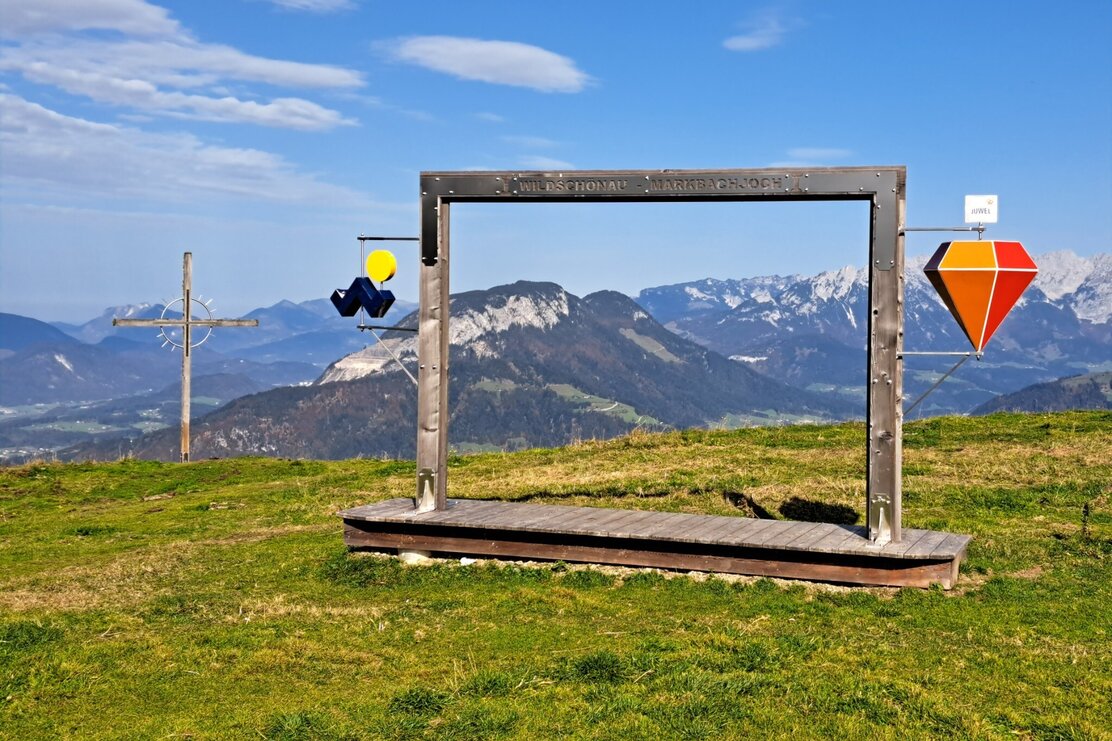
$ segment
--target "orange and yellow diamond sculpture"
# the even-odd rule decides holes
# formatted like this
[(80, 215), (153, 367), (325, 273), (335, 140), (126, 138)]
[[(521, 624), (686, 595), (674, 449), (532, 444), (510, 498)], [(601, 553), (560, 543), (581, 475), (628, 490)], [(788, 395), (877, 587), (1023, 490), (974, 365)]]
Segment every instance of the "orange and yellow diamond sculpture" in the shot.
[(977, 352), (981, 353), (994, 333), (1038, 272), (1037, 266), (1019, 242), (993, 241), (955, 241), (942, 244), (925, 266), (924, 271)]

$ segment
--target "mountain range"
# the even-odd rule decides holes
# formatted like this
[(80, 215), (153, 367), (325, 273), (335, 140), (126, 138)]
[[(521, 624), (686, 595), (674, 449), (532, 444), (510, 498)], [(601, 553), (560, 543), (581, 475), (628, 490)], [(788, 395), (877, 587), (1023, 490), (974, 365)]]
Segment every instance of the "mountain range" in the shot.
[[(667, 428), (842, 419), (853, 415), (853, 404), (810, 392), (800, 391), (669, 332), (626, 295), (604, 291), (580, 298), (551, 283), (522, 282), (453, 296), (451, 308), (450, 440), (457, 451), (563, 445), (571, 440), (611, 437), (639, 427)], [(396, 330), (385, 335), (386, 348), (374, 347), (349, 355), (329, 367), (312, 387), (279, 389), (238, 399), (194, 424), (192, 448), (196, 457), (257, 454), (334, 458), (358, 456), (412, 457), (414, 453), (416, 397), (414, 384), (391, 357), (392, 352), (404, 366), (415, 367), (415, 336)], [(177, 455), (174, 429), (143, 436), (125, 450), (136, 456), (172, 459)], [(105, 442), (84, 446), (67, 454), (81, 457), (116, 456), (119, 445)], [(417, 317), (413, 313), (398, 325), (413, 327)]]
[[(862, 412), (868, 301), (868, 277), (866, 269), (849, 267), (812, 276), (765, 276), (741, 280), (706, 280), (645, 289), (636, 300), (670, 330), (771, 376), (814, 391), (829, 392), (857, 402)], [(1102, 254), (1085, 259), (1067, 251), (1038, 256), (1039, 275), (994, 337), (981, 361), (968, 363), (927, 398), (920, 411), (927, 414), (966, 413), (995, 396), (1065, 376), (1112, 369), (1112, 255)], [(911, 259), (905, 271), (905, 351), (916, 352), (970, 350), (969, 344), (922, 272), (925, 258)], [(955, 358), (909, 355), (905, 361), (905, 396), (914, 399), (954, 363)]]
[[(96, 318), (80, 324), (52, 323), (0, 312), (0, 459), (48, 454), (62, 445), (76, 443), (91, 436), (123, 437), (177, 422), (178, 402), (161, 400), (169, 383), (179, 389), (180, 355), (162, 347), (157, 331), (113, 327), (112, 317), (155, 318), (162, 314), (160, 305), (142, 304), (109, 308)], [(370, 337), (353, 330), (353, 320), (340, 317), (326, 298), (296, 304), (287, 300), (250, 312), (249, 317), (259, 319), (259, 328), (219, 330), (193, 355), (194, 416), (199, 415), (251, 391), (311, 383), (331, 361), (365, 346)], [(384, 320), (389, 322), (415, 307), (398, 301)]]
[(1101, 409), (1112, 410), (1112, 372), (1103, 372), (1068, 377), (1045, 383), (1035, 384), (1015, 392), (996, 397), (974, 409), (972, 415), (982, 415), (1000, 412), (1052, 412), (1082, 409)]
[[(706, 280), (645, 289), (634, 300), (606, 291), (579, 298), (550, 283), (519, 283), (452, 297), (452, 442), (458, 450), (507, 449), (613, 435), (638, 427), (732, 426), (797, 420), (860, 417), (864, 409), (866, 271), (849, 267), (812, 276), (766, 276), (735, 280)], [(200, 454), (220, 455), (247, 452), (328, 457), (407, 454), (412, 448), (415, 397), (408, 377), (399, 370), (390, 353), (415, 366), (415, 335), (391, 332), (380, 347), (323, 299), (298, 303), (283, 301), (247, 314), (260, 320), (259, 328), (218, 331), (194, 359), (194, 431), (213, 430)], [(40, 454), (74, 443), (73, 455), (117, 456), (120, 450), (176, 458), (176, 433), (137, 434), (176, 424), (178, 356), (159, 349), (142, 331), (113, 329), (112, 316), (157, 316), (158, 306), (114, 307), (83, 325), (49, 324), (0, 313), (0, 457)], [(1112, 257), (1053, 253), (1038, 257), (1040, 275), (992, 341), (982, 362), (968, 362), (918, 407), (917, 414), (980, 412), (998, 396), (1063, 377), (1112, 370)], [(906, 349), (959, 351), (967, 342), (923, 275), (921, 258), (906, 270)], [(908, 355), (905, 394), (912, 400), (954, 363), (954, 358)], [(413, 306), (398, 302), (384, 322), (416, 327)], [(103, 437), (104, 448), (82, 444)]]

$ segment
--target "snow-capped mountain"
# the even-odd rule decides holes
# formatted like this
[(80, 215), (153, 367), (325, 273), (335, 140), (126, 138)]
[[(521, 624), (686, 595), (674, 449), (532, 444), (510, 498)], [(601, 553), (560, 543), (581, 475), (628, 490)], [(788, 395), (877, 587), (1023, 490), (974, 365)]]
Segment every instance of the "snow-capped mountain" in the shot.
[[(454, 353), (465, 351), (477, 358), (495, 357), (502, 348), (505, 333), (512, 329), (521, 330), (531, 328), (544, 332), (570, 315), (569, 294), (561, 289), (554, 291), (530, 291), (519, 293), (507, 293), (492, 289), (486, 301), (480, 304), (467, 300), (480, 292), (461, 294), (462, 301), (454, 301), (449, 328), (449, 341)], [(416, 333), (395, 332), (387, 332), (382, 341), (383, 347), (375, 343), (344, 357), (332, 364), (318, 380), (318, 384), (353, 380), (378, 372), (401, 372), (393, 357), (404, 362), (415, 360), (417, 355)], [(417, 327), (417, 318), (414, 312), (395, 326), (413, 328)]]
[[(869, 275), (864, 268), (846, 267), (812, 276), (774, 276), (728, 281), (709, 280), (645, 289), (636, 300), (671, 330), (779, 379), (808, 388), (842, 394), (848, 398), (863, 398)], [(991, 342), (983, 362), (969, 366), (930, 398), (928, 409), (934, 412), (964, 412), (997, 394), (1078, 372), (1100, 370), (1112, 359), (1112, 257), (1105, 253), (1086, 259), (1069, 252), (1053, 252), (1035, 258), (1041, 272)], [(905, 349), (909, 351), (955, 351), (968, 349), (968, 343), (921, 270), (927, 258), (910, 258), (905, 271)], [(906, 392), (909, 398), (928, 386), (952, 361), (942, 357), (908, 357)]]
[[(559, 445), (578, 439), (611, 437), (641, 427), (659, 429), (850, 418), (855, 407), (843, 400), (796, 389), (669, 332), (627, 296), (607, 290), (579, 298), (553, 283), (524, 282), (453, 295), (451, 307), (451, 441), (461, 449), (511, 449), (524, 446)], [(414, 384), (382, 348), (359, 351), (332, 364), (312, 387), (277, 389), (236, 400), (193, 424), (193, 448), (196, 455), (262, 454), (334, 458), (357, 456), (413, 456), (415, 438), (416, 394)], [(173, 458), (176, 442), (173, 430), (164, 430), (128, 443), (125, 449), (138, 456)], [(394, 330), (383, 335), (391, 351), (412, 370), (416, 368), (414, 334)], [(69, 452), (81, 456), (118, 455), (119, 441)], [(399, 326), (414, 327), (417, 318), (411, 313)]]
[(1087, 261), (1089, 269), (1078, 284), (1076, 289), (1057, 298), (1071, 308), (1078, 318), (1096, 324), (1107, 324), (1112, 318), (1112, 254), (1100, 254)]
[[(618, 402), (671, 426), (709, 425), (728, 415), (748, 414), (756, 410), (780, 409), (770, 420), (797, 415), (836, 415), (851, 408), (833, 399), (831, 408), (815, 403), (815, 395), (803, 394), (670, 333), (626, 295), (604, 291), (579, 298), (555, 284), (520, 281), (514, 284), (453, 295), (449, 335), (453, 383), (481, 383), (483, 378), (525, 386), (569, 385), (585, 393)], [(393, 355), (411, 368), (416, 366), (416, 339), (413, 334), (394, 331), (383, 336), (388, 349), (374, 346), (342, 358), (327, 369), (316, 385), (402, 373)], [(411, 314), (397, 326), (415, 327), (416, 314)]]

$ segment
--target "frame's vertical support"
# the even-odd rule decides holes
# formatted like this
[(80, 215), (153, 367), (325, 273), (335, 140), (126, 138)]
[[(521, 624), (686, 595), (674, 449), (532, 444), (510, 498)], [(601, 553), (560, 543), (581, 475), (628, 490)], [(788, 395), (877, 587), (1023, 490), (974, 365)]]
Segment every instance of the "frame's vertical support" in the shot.
[(894, 399), (895, 408), (893, 452), (894, 459), (892, 524), (893, 540), (899, 543), (902, 539), (902, 487), (904, 376), (903, 351), (904, 347), (905, 291), (905, 237), (898, 227), (906, 222), (906, 174), (899, 179), (897, 187), (897, 224), (895, 270), (898, 279), (896, 357), (896, 372), (894, 378)]
[(183, 308), (182, 329), (183, 333), (181, 401), (180, 461), (184, 463), (190, 460), (191, 386), (191, 310), (192, 306), (191, 301), (192, 255), (187, 250), (183, 257)]
[(869, 315), (867, 420), (868, 424), (867, 491), (867, 518), (869, 539), (879, 545), (890, 541), (899, 542), (902, 536), (901, 508), (902, 490), (902, 364), (901, 360), (903, 327), (903, 238), (899, 231), (905, 200), (905, 175), (901, 172), (897, 177), (892, 172), (877, 189), (873, 199), (870, 244)]
[(449, 204), (423, 189), (422, 199), (420, 291), (418, 349), (418, 392), (417, 485), (416, 508), (421, 512), (446, 508), (446, 483), (448, 404), (449, 224)]

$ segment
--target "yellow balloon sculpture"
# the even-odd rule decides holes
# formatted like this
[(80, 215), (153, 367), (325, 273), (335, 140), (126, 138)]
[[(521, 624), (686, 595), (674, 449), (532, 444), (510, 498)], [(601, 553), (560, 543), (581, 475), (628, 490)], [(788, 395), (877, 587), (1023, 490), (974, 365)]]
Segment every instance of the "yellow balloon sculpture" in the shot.
[(377, 250), (370, 253), (366, 261), (366, 268), (368, 276), (373, 280), (381, 283), (390, 279), (395, 275), (397, 267), (397, 262), (395, 256), (390, 252), (386, 250)]

